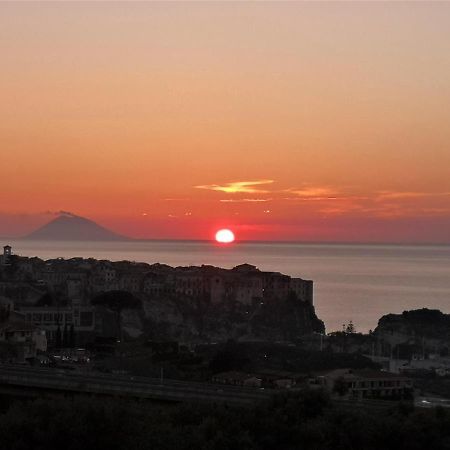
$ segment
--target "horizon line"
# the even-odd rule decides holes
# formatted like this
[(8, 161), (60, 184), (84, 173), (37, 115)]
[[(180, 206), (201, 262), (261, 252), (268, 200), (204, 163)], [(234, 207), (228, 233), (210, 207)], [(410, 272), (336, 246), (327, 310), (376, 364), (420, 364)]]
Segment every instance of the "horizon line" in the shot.
[(0, 240), (9, 241), (44, 242), (50, 242), (55, 243), (60, 242), (77, 243), (86, 242), (107, 243), (130, 242), (182, 242), (205, 243), (216, 244), (222, 247), (233, 247), (239, 244), (286, 244), (309, 245), (326, 245), (347, 246), (351, 245), (366, 246), (450, 246), (450, 242), (428, 242), (422, 241), (416, 242), (412, 241), (402, 242), (376, 241), (331, 241), (325, 240), (321, 241), (317, 240), (306, 241), (298, 240), (242, 240), (236, 239), (232, 244), (221, 244), (212, 239), (154, 238), (142, 238), (124, 237), (123, 239), (109, 240), (89, 240), (65, 239), (61, 240), (55, 239), (35, 239), (31, 240), (24, 237), (0, 236)]

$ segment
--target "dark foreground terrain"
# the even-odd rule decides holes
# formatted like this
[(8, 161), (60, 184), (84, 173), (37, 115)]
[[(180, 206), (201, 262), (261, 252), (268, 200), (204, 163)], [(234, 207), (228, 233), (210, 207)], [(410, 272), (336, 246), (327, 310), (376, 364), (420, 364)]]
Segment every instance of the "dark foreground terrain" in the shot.
[(152, 405), (114, 400), (53, 400), (43, 399), (27, 402), (14, 400), (10, 403), (6, 398), (1, 398), (0, 431), (0, 448), (12, 450), (38, 450), (59, 449), (70, 450), (93, 449), (123, 450), (146, 449), (206, 450), (287, 449), (353, 450), (390, 449), (431, 449), (435, 450), (450, 449), (450, 411), (442, 409), (417, 410), (408, 404), (394, 404), (390, 407), (379, 410), (368, 408), (348, 409), (333, 403), (327, 395), (320, 391), (304, 391), (281, 395), (266, 403), (249, 408), (234, 409), (224, 406), (202, 406), (193, 404), (176, 406)]

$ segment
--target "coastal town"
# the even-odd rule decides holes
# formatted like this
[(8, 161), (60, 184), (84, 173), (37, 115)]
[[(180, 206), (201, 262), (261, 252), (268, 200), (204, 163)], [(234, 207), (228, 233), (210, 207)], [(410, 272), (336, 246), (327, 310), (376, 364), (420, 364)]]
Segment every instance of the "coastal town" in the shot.
[[(232, 305), (234, 311), (240, 312), (248, 323), (262, 309), (265, 303), (288, 298), (297, 305), (313, 310), (313, 282), (273, 272), (261, 272), (255, 266), (244, 264), (228, 270), (211, 266), (173, 267), (157, 263), (152, 265), (126, 261), (114, 262), (103, 260), (76, 258), (66, 259), (60, 258), (44, 261), (35, 257), (31, 258), (14, 255), (10, 246), (5, 246), (0, 265), (0, 295), (11, 310), (23, 314), (27, 323), (40, 327), (44, 330), (50, 343), (54, 343), (58, 327), (67, 326), (72, 327), (79, 341), (84, 343), (96, 334), (104, 334), (103, 324), (92, 303), (93, 299), (105, 292), (125, 292), (138, 298), (145, 313), (151, 302), (166, 303), (175, 299), (185, 299), (186, 303), (198, 303), (213, 309)], [(136, 338), (142, 331), (138, 316), (134, 323), (128, 323), (128, 332)], [(193, 330), (192, 336), (186, 337), (186, 342), (207, 339), (200, 331)], [(303, 335), (311, 329), (299, 327), (298, 332)], [(323, 325), (317, 321), (316, 326), (320, 332)]]
[(0, 1), (1, 70), (0, 283), (0, 450), (450, 450), (450, 1), (439, 1), (55, 1), (12, 1)]
[[(343, 330), (326, 334), (323, 324), (314, 312), (313, 281), (273, 272), (265, 272), (250, 264), (242, 264), (228, 270), (211, 266), (173, 267), (166, 265), (78, 258), (42, 260), (36, 257), (17, 256), (7, 244), (0, 259), (0, 357), (4, 364), (25, 363), (35, 367), (57, 367), (78, 372), (124, 374), (154, 376), (165, 370), (168, 377), (256, 389), (294, 389), (304, 387), (322, 388), (346, 398), (399, 399), (412, 398), (414, 375), (432, 374), (444, 378), (450, 373), (450, 359), (443, 342), (422, 338), (421, 348), (412, 345), (411, 332), (405, 341), (405, 327), (392, 327), (392, 321), (380, 321), (379, 329), (370, 334), (357, 333), (352, 322)], [(312, 354), (316, 362), (304, 363)]]

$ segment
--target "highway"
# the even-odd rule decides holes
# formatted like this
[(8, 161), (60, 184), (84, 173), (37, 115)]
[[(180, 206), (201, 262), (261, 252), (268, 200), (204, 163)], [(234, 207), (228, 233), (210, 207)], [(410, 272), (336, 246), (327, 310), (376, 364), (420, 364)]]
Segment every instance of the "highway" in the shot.
[(450, 400), (445, 398), (433, 396), (419, 396), (418, 398), (417, 396), (414, 403), (416, 407), (423, 408), (436, 408), (434, 407), (450, 408)]
[(150, 378), (91, 373), (72, 372), (54, 368), (37, 368), (25, 366), (0, 364), (0, 386), (3, 392), (13, 391), (21, 388), (36, 393), (52, 392), (105, 395), (119, 397), (127, 397), (172, 402), (195, 402), (224, 403), (243, 406), (250, 405), (269, 399), (274, 394), (267, 390), (214, 384), (172, 380), (155, 378)]

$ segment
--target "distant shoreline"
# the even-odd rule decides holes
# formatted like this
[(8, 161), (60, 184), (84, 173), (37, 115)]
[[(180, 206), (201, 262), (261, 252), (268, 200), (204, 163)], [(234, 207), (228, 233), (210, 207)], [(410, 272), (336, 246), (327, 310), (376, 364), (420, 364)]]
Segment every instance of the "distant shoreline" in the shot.
[(348, 241), (306, 241), (284, 240), (237, 240), (232, 244), (217, 244), (215, 240), (209, 239), (183, 239), (133, 238), (129, 237), (121, 239), (107, 240), (77, 240), (65, 239), (61, 240), (57, 239), (32, 239), (24, 237), (0, 236), (0, 241), (6, 242), (10, 241), (15, 242), (47, 242), (56, 243), (61, 242), (80, 243), (84, 242), (107, 243), (123, 243), (154, 242), (172, 242), (216, 244), (225, 247), (234, 247), (240, 244), (261, 245), (290, 245), (321, 246), (351, 246), (404, 247), (450, 247), (450, 242), (439, 243), (415, 242), (368, 242), (360, 241), (356, 242)]

